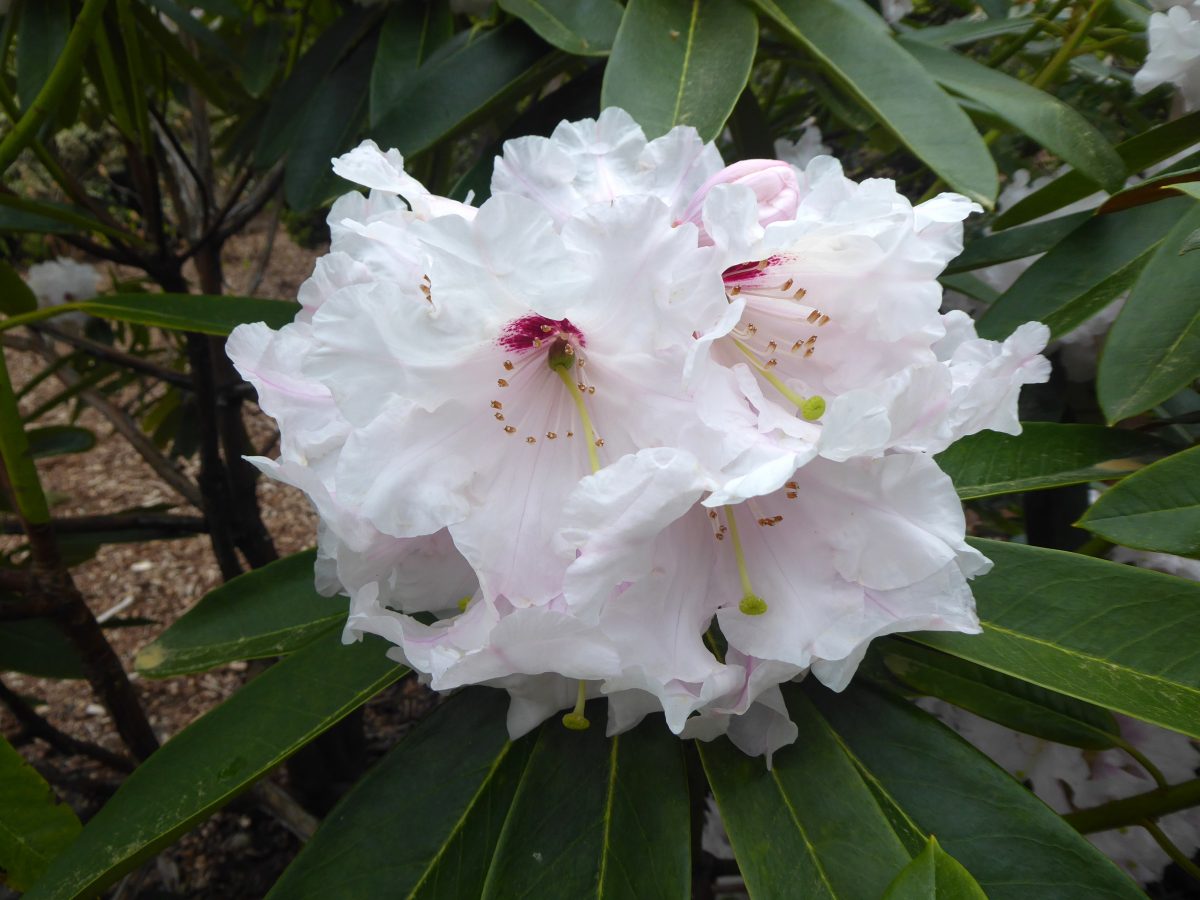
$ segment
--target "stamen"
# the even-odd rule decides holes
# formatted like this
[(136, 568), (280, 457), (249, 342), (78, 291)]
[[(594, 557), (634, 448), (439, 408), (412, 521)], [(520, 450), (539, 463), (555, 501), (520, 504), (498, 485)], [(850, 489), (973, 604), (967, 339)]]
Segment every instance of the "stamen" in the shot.
[(494, 409), (498, 410), (503, 408), (503, 404), (499, 401), (493, 400), (490, 405)]
[(525, 439), (527, 444), (535, 444), (537, 439), (533, 436), (529, 436)]
[(510, 371), (514, 369), (514, 364), (510, 361), (506, 360), (503, 364), (504, 369)]
[(502, 388), (508, 387), (509, 383), (506, 379), (502, 378), (497, 380), (497, 385)]
[(784, 283), (779, 290), (783, 292), (786, 292), (790, 290), (795, 280), (789, 277)]
[(508, 434), (513, 434), (516, 432), (516, 428), (510, 425), (509, 426), (505, 426), (503, 430)]
[[(601, 468), (596, 447), (603, 445), (601, 439), (597, 438), (593, 425), (584, 400), (583, 391), (585, 386), (574, 381), (569, 371), (561, 368), (556, 370), (572, 397), (577, 409), (585, 435), (591, 438), (586, 444), (589, 462), (593, 473), (598, 472)], [(573, 433), (568, 431), (567, 436), (571, 437)]]
[(590, 723), (584, 714), (584, 708), (586, 700), (586, 683), (582, 679), (578, 683), (578, 690), (576, 702), (573, 710), (562, 717), (562, 725), (571, 730), (581, 731), (589, 729)]
[(738, 606), (739, 610), (746, 615), (761, 615), (767, 611), (768, 605), (763, 599), (754, 593), (749, 577), (744, 554), (732, 507), (727, 504), (724, 508), (743, 592), (743, 596)]
[(758, 361), (758, 359), (751, 349), (735, 338), (734, 343), (751, 361), (755, 368), (787, 399), (797, 407), (803, 406), (805, 399), (788, 387), (779, 377)]
[(557, 433), (549, 430), (546, 434), (547, 439), (553, 440), (557, 438)]
[(503, 413), (497, 412), (493, 416), (499, 421), (504, 421), (505, 417)]

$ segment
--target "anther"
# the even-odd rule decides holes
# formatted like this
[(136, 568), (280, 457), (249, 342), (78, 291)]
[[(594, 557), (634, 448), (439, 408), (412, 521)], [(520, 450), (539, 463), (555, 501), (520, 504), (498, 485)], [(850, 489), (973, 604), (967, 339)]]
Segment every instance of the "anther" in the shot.
[(590, 395), (594, 395), (596, 391), (596, 389), (594, 385), (588, 387), (587, 392)]
[(503, 364), (504, 369), (510, 371), (514, 368), (514, 364), (510, 361), (506, 360)]
[(503, 413), (497, 412), (493, 414), (497, 421), (504, 421), (505, 417)]
[(747, 323), (746, 328), (748, 335), (754, 336), (757, 332), (757, 327), (752, 323)]
[(818, 323), (819, 326), (823, 326), (829, 322), (830, 318), (828, 315), (822, 314)]
[(710, 509), (707, 514), (710, 519), (716, 520), (718, 516), (715, 510)]
[(731, 296), (736, 296), (740, 294), (742, 290), (740, 286), (735, 286), (730, 289), (729, 294)]
[(784, 486), (788, 488), (794, 490), (798, 490), (798, 483), (794, 481), (789, 481)]
[(549, 334), (554, 330), (553, 327), (547, 324), (542, 324), (539, 329), (544, 333)]
[(789, 291), (794, 283), (794, 279), (788, 278), (781, 287), (779, 291), (785, 292)]
[(497, 385), (502, 388), (509, 386), (509, 382), (503, 378), (497, 379)]
[(594, 443), (596, 447), (601, 447), (605, 446), (605, 440), (602, 438), (597, 438)]
[(504, 427), (504, 431), (509, 434), (512, 434), (516, 432), (516, 428), (510, 425)]
[(807, 291), (803, 288), (799, 288), (794, 294), (793, 296), (795, 300), (799, 300), (803, 299), (806, 295)]
[(573, 431), (569, 431), (566, 433), (566, 437), (569, 438), (573, 437)]
[(767, 345), (767, 353), (774, 353), (777, 348), (777, 344), (774, 340), (770, 340)]
[(816, 323), (820, 318), (822, 314), (820, 311), (814, 309), (807, 317), (807, 322), (811, 324)]
[(800, 349), (803, 345), (803, 340), (797, 340), (790, 349), (790, 352), (795, 352)]
[(535, 444), (537, 439), (533, 436), (528, 436), (525, 440), (527, 444)]
[(806, 347), (811, 347), (816, 344), (817, 339), (817, 335), (811, 335), (804, 343)]
[(777, 359), (773, 358), (768, 359), (764, 365), (764, 368), (770, 369), (777, 365)]
[(804, 358), (808, 358), (812, 356), (815, 351), (815, 347), (809, 347), (804, 354)]
[(580, 392), (586, 392), (587, 386), (581, 382), (578, 382), (576, 385)]
[(724, 540), (725, 534), (719, 531), (714, 534), (714, 538), (719, 541)]
[(493, 400), (490, 404), (492, 408), (498, 410), (504, 408), (501, 402), (497, 400)]
[(547, 439), (553, 440), (557, 438), (557, 433), (549, 430), (546, 434)]
[(785, 495), (787, 499), (792, 500), (797, 499), (798, 495), (796, 491), (792, 491), (788, 490)]
[(757, 269), (760, 271), (765, 270), (769, 264), (769, 260), (764, 259), (757, 262)]

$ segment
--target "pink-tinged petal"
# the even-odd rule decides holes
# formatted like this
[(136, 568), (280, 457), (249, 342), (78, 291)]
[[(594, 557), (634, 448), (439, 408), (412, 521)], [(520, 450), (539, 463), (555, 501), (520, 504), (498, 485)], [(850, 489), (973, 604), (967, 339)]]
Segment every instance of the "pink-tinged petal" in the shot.
[(689, 222), (701, 228), (700, 244), (710, 244), (714, 241), (703, 228), (705, 205), (711, 191), (719, 185), (738, 185), (749, 189), (754, 194), (756, 206), (756, 221), (761, 226), (794, 219), (799, 202), (800, 188), (792, 166), (778, 160), (753, 159), (737, 162), (712, 175), (697, 190), (679, 218), (678, 222)]

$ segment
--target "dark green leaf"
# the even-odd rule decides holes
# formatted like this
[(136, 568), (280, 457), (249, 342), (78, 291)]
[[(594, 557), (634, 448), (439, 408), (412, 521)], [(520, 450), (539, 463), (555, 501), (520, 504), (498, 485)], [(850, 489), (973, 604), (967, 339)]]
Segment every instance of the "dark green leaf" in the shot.
[[(37, 306), (37, 299), (31, 290), (14, 268), (6, 261), (0, 259), (0, 312), (7, 316), (16, 315), (35, 310)], [(0, 209), (0, 214), (6, 211)]]
[(797, 741), (776, 753), (770, 770), (761, 758), (747, 756), (724, 738), (697, 745), (742, 875), (752, 896), (778, 897), (786, 884), (787, 896), (810, 898), (878, 898), (910, 857), (885, 812), (828, 725), (801, 693), (788, 696), (788, 708), (801, 734)]
[(1189, 203), (1183, 198), (1133, 209), (1116, 215), (1092, 218), (1066, 236), (1041, 258), (1034, 262), (984, 314), (977, 323), (980, 336), (995, 339), (1006, 337), (1024, 321), (1039, 320), (1049, 325), (1054, 336), (1068, 332), (1099, 311), (1132, 285), (1137, 276)]
[(1125, 164), (1101, 133), (1080, 114), (1051, 94), (959, 54), (917, 41), (903, 41), (905, 48), (946, 88), (986, 107), (1001, 119), (1058, 156), (1092, 181), (1110, 191), (1120, 190), (1125, 178)]
[(1113, 542), (1140, 549), (1189, 556), (1200, 555), (1200, 447), (1195, 447), (1155, 463), (1103, 494), (1077, 524)]
[(906, 41), (918, 41), (938, 46), (959, 46), (1009, 34), (1021, 32), (1030, 27), (1030, 20), (1028, 16), (1014, 16), (1010, 18), (979, 20), (967, 18), (958, 19), (943, 25), (915, 28), (904, 32), (903, 36)]
[(1180, 248), (1180, 255), (1200, 249), (1200, 229), (1197, 229), (1185, 239)]
[(1001, 542), (974, 539), (970, 541), (995, 563), (993, 570), (972, 583), (983, 631), (981, 635), (918, 632), (911, 639), (1037, 685), (1200, 738), (1200, 659), (1190, 641), (1169, 638), (1194, 633), (1200, 626), (1200, 583), (1072, 553)]
[(1144, 898), (1138, 888), (1117, 867), (1008, 774), (936, 720), (903, 700), (853, 686), (838, 695), (810, 684), (808, 693), (877, 790), (910, 816), (923, 832), (936, 835), (947, 851), (969, 871), (991, 900), (1068, 900), (1112, 898)]
[(510, 22), (481, 34), (463, 30), (442, 47), (414, 73), (402, 93), (396, 96), (375, 130), (375, 139), (385, 148), (398, 148), (403, 155), (410, 156), (429, 148), (443, 138), (471, 125), (495, 105), (515, 97), (539, 83), (552, 71), (545, 44), (522, 24)]
[(885, 663), (894, 675), (913, 690), (939, 698), (1012, 729), (1051, 741), (1092, 750), (1107, 749), (1117, 745), (1120, 738), (1119, 728), (1112, 714), (1106, 710), (942, 653), (901, 640), (888, 641), (882, 650)]
[(920, 854), (896, 877), (883, 896), (883, 900), (987, 900), (987, 896), (977, 882), (965, 868), (939, 846), (936, 837), (931, 836), (925, 850)]
[(96, 442), (95, 436), (89, 429), (70, 425), (52, 425), (30, 429), (26, 432), (31, 454), (34, 458), (40, 458), (84, 452), (93, 448)]
[(286, 33), (282, 22), (272, 20), (261, 26), (249, 30), (244, 56), (240, 61), (243, 82), (246, 89), (252, 96), (259, 97), (265, 92), (282, 67)]
[(1055, 218), (1046, 221), (1006, 230), (974, 240), (967, 244), (962, 253), (948, 264), (944, 274), (949, 275), (981, 268), (1046, 252), (1089, 219), (1093, 214), (1085, 211)]
[(134, 664), (138, 671), (149, 677), (165, 677), (204, 670), (232, 661), (265, 658), (294, 652), (347, 617), (346, 600), (321, 596), (315, 589), (313, 571), (316, 553), (306, 550), (240, 576), (211, 591), (154, 640), (139, 651)]
[(1181, 252), (1186, 241), (1200, 225), (1200, 205), (1186, 197), (1137, 208), (1121, 215), (1168, 208), (1178, 215), (1180, 203), (1184, 212), (1141, 271), (1126, 303), (1110, 331), (1098, 368), (1097, 393), (1101, 407), (1111, 423), (1149, 410), (1188, 385), (1200, 371), (1200, 258)]
[(714, 140), (721, 132), (748, 79), (758, 40), (758, 20), (753, 11), (735, 0), (629, 0), (605, 71), (601, 100), (602, 107), (616, 106), (627, 110), (652, 139), (681, 124), (695, 127), (705, 141)]
[(94, 896), (229, 801), (309, 741), (403, 675), (405, 670), (385, 657), (383, 643), (373, 639), (343, 647), (338, 634), (332, 632), (269, 668), (220, 705), (177, 734), (135, 771), (26, 896), (26, 900), (68, 900)]
[(73, 646), (51, 620), (43, 618), (0, 622), (0, 671), (14, 671), (38, 677), (60, 679), (83, 679), (85, 675), (82, 665)]
[(284, 178), (284, 196), (289, 207), (298, 212), (307, 212), (330, 200), (345, 183), (332, 173), (331, 158), (351, 149), (364, 119), (371, 65), (374, 58), (375, 42), (367, 38), (327, 77), (319, 84), (308, 102), (300, 130), (307, 138), (294, 145), (288, 155)]
[(1170, 445), (1142, 433), (1112, 429), (1103, 426), (1033, 422), (1024, 424), (1022, 434), (1016, 436), (986, 431), (963, 438), (937, 456), (938, 465), (950, 475), (961, 498), (966, 499), (1120, 478), (1170, 452)]
[(90, 301), (68, 304), (0, 321), (0, 331), (31, 321), (50, 318), (63, 312), (78, 310), (97, 317), (184, 331), (189, 331), (224, 336), (239, 324), (263, 321), (273, 328), (282, 327), (293, 319), (300, 306), (295, 302), (221, 295), (159, 294), (119, 294), (102, 296)]
[(605, 900), (634, 897), (689, 898), (691, 866), (688, 794), (682, 743), (667, 730), (661, 716), (652, 716), (632, 731), (607, 739), (602, 731), (603, 707), (595, 704), (588, 709), (593, 725), (584, 732), (566, 730), (555, 717), (543, 725), (508, 813), (481, 893), (452, 894), (448, 896), (479, 896), (485, 900), (548, 896)]
[(70, 31), (72, 14), (68, 0), (37, 0), (37, 2), (26, 2), (21, 5), (18, 29), (17, 54), (17, 95), (22, 110), (27, 110), (48, 78), (55, 63), (64, 49)]
[(388, 111), (395, 98), (402, 96), (417, 70), (437, 48), (449, 40), (453, 33), (453, 17), (447, 2), (441, 0), (423, 4), (393, 4), (380, 30), (379, 40), (371, 75), (368, 120), (373, 129)]
[(571, 54), (595, 56), (604, 55), (611, 50), (622, 19), (622, 7), (614, 0), (500, 0), (499, 5), (505, 11), (522, 19), (547, 42)]
[(374, 897), (402, 897), (425, 900), (479, 897), (490, 861), (535, 739), (531, 736), (511, 745), (505, 727), (506, 693), (488, 688), (472, 688), (450, 699), (416, 727), (342, 799), (271, 890), (269, 900), (356, 900)]
[[(1197, 131), (1200, 126), (1200, 111), (1195, 111), (1163, 125), (1158, 126), (1116, 145), (1114, 149), (1125, 162), (1127, 173), (1135, 173), (1195, 144)], [(997, 230), (1025, 223), (1048, 214), (1095, 193), (1095, 185), (1080, 172), (1070, 171), (1022, 199), (998, 217), (993, 225)]]
[(261, 168), (268, 168), (297, 144), (312, 96), (322, 82), (342, 59), (352, 51), (374, 20), (376, 13), (369, 9), (356, 9), (339, 18), (323, 32), (299, 60), (291, 74), (274, 93), (254, 154), (255, 165)]
[(968, 272), (963, 272), (955, 274), (944, 274), (937, 279), (944, 287), (984, 303), (990, 303), (999, 297), (999, 292), (980, 278)]
[(905, 145), (956, 190), (990, 207), (999, 187), (996, 168), (990, 152), (962, 109), (935, 83), (932, 77), (893, 39), (883, 21), (858, 0), (754, 0), (760, 8)]
[(59, 802), (50, 786), (43, 779), (4, 738), (0, 736), (0, 795), (3, 805), (0, 811), (0, 880), (17, 891), (27, 890), (43, 873), (51, 861), (75, 838), (81, 827), (79, 820), (69, 805)]

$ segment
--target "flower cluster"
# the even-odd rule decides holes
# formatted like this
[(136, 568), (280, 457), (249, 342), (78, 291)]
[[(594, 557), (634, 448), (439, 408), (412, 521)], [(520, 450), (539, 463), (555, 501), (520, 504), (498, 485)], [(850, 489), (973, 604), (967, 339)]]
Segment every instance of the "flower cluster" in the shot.
[[(89, 300), (97, 294), (100, 284), (100, 274), (93, 266), (65, 257), (59, 257), (53, 260), (31, 265), (24, 279), (36, 298), (39, 308), (48, 308), (68, 303)], [(81, 329), (87, 322), (87, 314), (79, 312), (72, 312), (59, 316), (58, 324)]]
[(1178, 88), (1185, 110), (1200, 108), (1200, 0), (1174, 2), (1164, 11), (1152, 13), (1147, 28), (1149, 51), (1144, 65), (1134, 76), (1133, 84), (1138, 93), (1144, 93), (1162, 84), (1169, 83)]
[(886, 180), (849, 181), (834, 158), (818, 157), (802, 171), (776, 160), (723, 166), (716, 149), (682, 126), (650, 142), (626, 113), (609, 108), (598, 119), (561, 124), (551, 137), (511, 140), (495, 163), (491, 197), (478, 208), (431, 194), (404, 171), (400, 155), (367, 142), (333, 162), (336, 173), (371, 190), (339, 198), (330, 213), (331, 249), (301, 289), (297, 320), (276, 332), (259, 323), (235, 330), (228, 353), (282, 429), (280, 457), (253, 460), (265, 473), (306, 491), (320, 514), (318, 585), (351, 598), (346, 639), (377, 633), (438, 690), (483, 683), (508, 689), (514, 737), (564, 708), (566, 726), (585, 728), (584, 699), (606, 695), (610, 734), (661, 710), (674, 733), (706, 739), (725, 732), (747, 752), (767, 754), (796, 737), (777, 686), (808, 672), (836, 690), (846, 685), (874, 636), (911, 629), (979, 630), (967, 581), (989, 562), (965, 543), (962, 506), (932, 456), (961, 436), (989, 427), (1015, 434), (1017, 391), (1048, 376), (1045, 327), (1031, 322), (1002, 343), (980, 340), (964, 313), (940, 314), (939, 272), (961, 250), (962, 220), (977, 207), (953, 193), (913, 206)]

